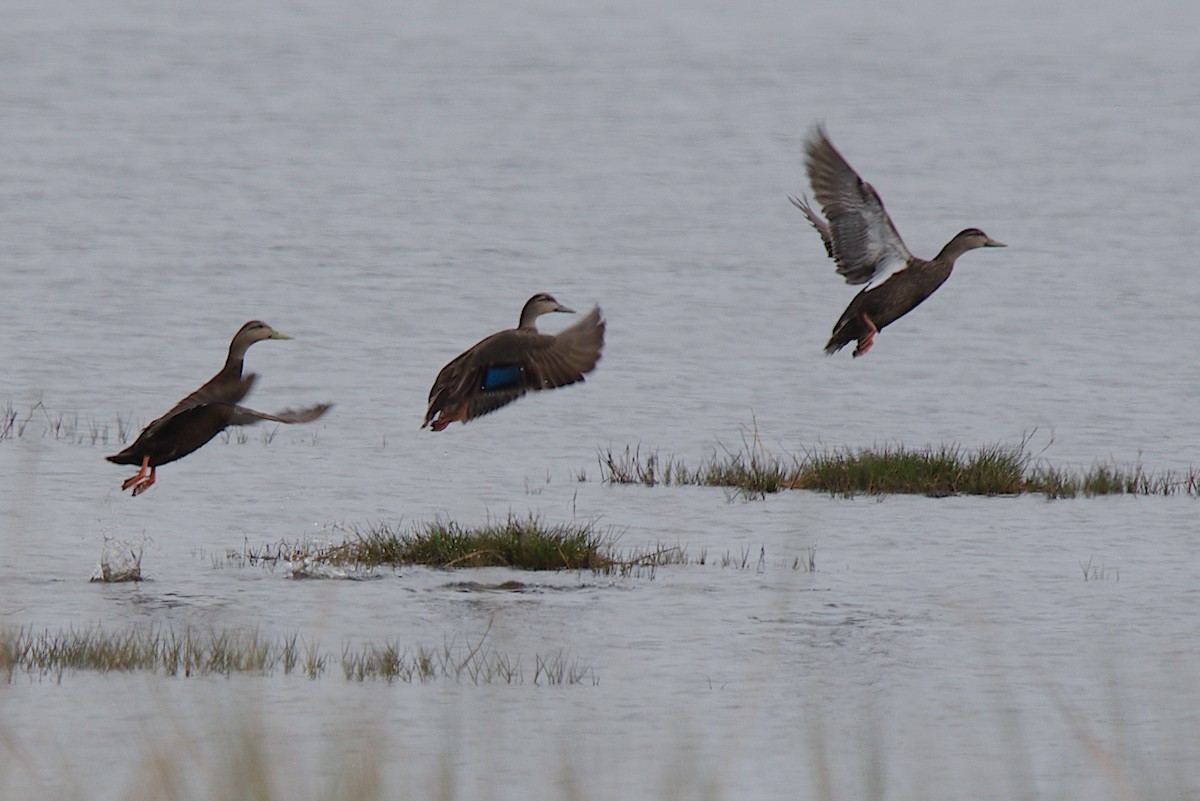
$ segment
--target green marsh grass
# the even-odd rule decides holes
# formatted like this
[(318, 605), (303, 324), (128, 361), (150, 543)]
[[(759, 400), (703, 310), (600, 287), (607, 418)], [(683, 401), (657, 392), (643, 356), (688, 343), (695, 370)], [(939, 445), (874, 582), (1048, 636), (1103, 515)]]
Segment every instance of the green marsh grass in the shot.
[(363, 564), (419, 564), (441, 568), (501, 566), (535, 570), (589, 570), (599, 568), (604, 560), (605, 537), (596, 531), (592, 523), (546, 525), (535, 517), (522, 518), (510, 516), (505, 519), (474, 527), (465, 527), (455, 522), (440, 520), (419, 525), (405, 533), (384, 525), (372, 528), (340, 546), (347, 560)]
[(19, 673), (61, 681), (68, 672), (89, 671), (104, 673), (144, 672), (179, 677), (250, 675), (301, 675), (314, 680), (325, 676), (331, 665), (340, 664), (347, 681), (378, 680), (409, 683), (443, 680), (476, 684), (504, 684), (567, 685), (597, 682), (592, 669), (562, 651), (545, 656), (534, 653), (532, 670), (527, 670), (521, 660), (492, 648), (489, 638), (490, 627), (476, 641), (451, 639), (440, 647), (362, 644), (355, 646), (344, 644), (339, 658), (296, 632), (273, 639), (253, 630), (185, 628), (181, 631), (159, 626), (134, 627), (112, 632), (100, 626), (56, 631), (0, 627), (0, 675), (10, 684)]
[(801, 456), (778, 457), (768, 452), (755, 435), (738, 450), (716, 454), (692, 468), (678, 459), (627, 447), (624, 451), (602, 450), (598, 457), (604, 481), (617, 484), (718, 486), (753, 499), (786, 489), (814, 490), (848, 498), (859, 494), (996, 495), (1042, 494), (1051, 499), (1118, 494), (1200, 496), (1200, 471), (1192, 467), (1182, 473), (1149, 470), (1139, 463), (1129, 466), (1101, 462), (1079, 472), (1050, 465), (1030, 452), (1028, 437), (1016, 445), (985, 445), (973, 450), (956, 444), (914, 448), (891, 444), (880, 447), (809, 450)]
[[(537, 568), (529, 564), (545, 564), (546, 560), (503, 562), (486, 561), (481, 564), (468, 564), (479, 558), (479, 543), (467, 537), (458, 548), (439, 548), (432, 551), (434, 558), (428, 561), (413, 560), (414, 555), (403, 543), (407, 535), (384, 526), (370, 529), (365, 533), (354, 533), (349, 540), (334, 545), (305, 540), (251, 546), (248, 542), (240, 549), (228, 549), (222, 557), (212, 557), (213, 568), (259, 566), (270, 569), (283, 565), (289, 568), (293, 578), (357, 577), (359, 571), (370, 571), (372, 567), (420, 564), (443, 570), (475, 566), (505, 566), (520, 569), (566, 569), (562, 565)], [(705, 547), (693, 555), (685, 545), (659, 543), (642, 547), (616, 548), (616, 537), (605, 537), (584, 565), (568, 569), (587, 570), (596, 575), (654, 579), (659, 568), (667, 566), (715, 566), (723, 569), (763, 571), (767, 566), (765, 547), (756, 552), (746, 545), (736, 553), (712, 554)], [(804, 552), (770, 564), (801, 572), (816, 572), (816, 545), (811, 545)], [(523, 584), (515, 581), (497, 585), (487, 585), (488, 589), (523, 588)], [(320, 568), (325, 565), (347, 569), (345, 573), (332, 574)], [(462, 559), (463, 553), (472, 559)]]
[(737, 451), (726, 450), (722, 456), (715, 455), (692, 468), (674, 457), (661, 457), (656, 450), (643, 453), (640, 446), (632, 449), (627, 446), (623, 452), (603, 451), (598, 455), (604, 482), (617, 484), (718, 486), (731, 488), (749, 497), (759, 497), (787, 488), (786, 484), (798, 462), (789, 463), (771, 456), (758, 446), (745, 445)]
[(536, 517), (509, 517), (471, 528), (445, 519), (416, 525), (408, 529), (386, 524), (372, 525), (363, 530), (351, 529), (349, 538), (340, 543), (327, 545), (305, 542), (283, 542), (254, 549), (227, 552), (225, 561), (245, 564), (306, 561), (334, 565), (353, 565), (361, 567), (421, 565), (437, 568), (508, 567), (529, 570), (603, 570), (611, 565), (613, 536), (599, 532), (594, 523), (546, 524)]
[(301, 669), (315, 679), (323, 667), (313, 647), (305, 646), (294, 636), (272, 641), (253, 631), (185, 628), (182, 632), (156, 626), (132, 628), (113, 632), (96, 627), (38, 632), (25, 628), (0, 628), (0, 669), (10, 682), (17, 671), (60, 680), (67, 671), (89, 670), (103, 673), (145, 671), (171, 676), (229, 675), (247, 673), (267, 675), (281, 669), (285, 674)]

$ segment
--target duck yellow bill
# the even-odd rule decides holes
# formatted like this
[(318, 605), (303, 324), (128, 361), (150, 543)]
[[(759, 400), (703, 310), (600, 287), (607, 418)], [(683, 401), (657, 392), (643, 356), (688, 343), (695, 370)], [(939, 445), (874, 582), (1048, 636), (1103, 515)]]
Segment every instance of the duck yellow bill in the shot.
[(277, 330), (273, 330), (269, 338), (271, 339), (288, 340), (293, 339), (293, 337)]
[(1004, 243), (994, 239), (988, 238), (984, 245), (990, 247), (1005, 247), (1008, 246)]

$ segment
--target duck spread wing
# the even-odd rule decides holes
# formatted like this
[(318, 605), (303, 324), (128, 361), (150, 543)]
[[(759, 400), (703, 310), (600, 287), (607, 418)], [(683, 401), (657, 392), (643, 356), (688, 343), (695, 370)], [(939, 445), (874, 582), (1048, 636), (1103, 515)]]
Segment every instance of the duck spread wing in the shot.
[(820, 204), (828, 223), (829, 239), (837, 266), (836, 270), (850, 284), (880, 284), (891, 275), (907, 266), (911, 255), (887, 213), (876, 191), (860, 177), (833, 146), (821, 127), (806, 141), (807, 169), (816, 201)]
[(251, 425), (261, 421), (267, 421), (288, 424), (296, 424), (312, 422), (319, 418), (331, 408), (333, 404), (321, 403), (309, 407), (294, 409), (288, 409), (272, 414), (261, 412), (241, 406), (234, 406), (230, 418), (229, 425)]
[(247, 396), (257, 379), (257, 374), (250, 373), (235, 379), (226, 379), (219, 375), (183, 399), (165, 414), (148, 425), (143, 432), (143, 436), (151, 436), (163, 429), (173, 420), (182, 416), (208, 418), (213, 415), (204, 414), (205, 409), (216, 413), (216, 417), (222, 417), (233, 410), (236, 404)]
[(810, 224), (819, 234), (825, 247), (826, 253), (830, 258), (834, 258), (834, 249), (829, 226), (808, 203), (806, 198), (802, 199), (790, 194), (787, 199), (803, 213)]
[(554, 336), (530, 330), (512, 329), (495, 334), (482, 341), (443, 368), (430, 391), (427, 421), (440, 410), (466, 402), (466, 420), (486, 414), (516, 400), (527, 392), (562, 386), (580, 381), (598, 362), (603, 344), (605, 324), (598, 306), (577, 323)]
[(573, 325), (555, 335), (539, 340), (536, 346), (531, 348), (528, 357), (528, 369), (539, 385), (531, 388), (542, 389), (558, 387), (584, 380), (584, 375), (594, 369), (601, 356), (606, 325), (599, 307), (594, 307), (586, 316)]

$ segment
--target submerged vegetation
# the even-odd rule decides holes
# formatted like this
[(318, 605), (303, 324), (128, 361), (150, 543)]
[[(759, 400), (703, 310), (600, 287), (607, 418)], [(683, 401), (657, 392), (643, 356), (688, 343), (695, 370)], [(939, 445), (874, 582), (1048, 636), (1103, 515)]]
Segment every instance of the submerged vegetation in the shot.
[(738, 450), (714, 455), (693, 468), (676, 459), (625, 447), (624, 452), (602, 451), (598, 457), (605, 482), (620, 484), (718, 486), (753, 498), (787, 489), (813, 490), (848, 497), (860, 494), (1003, 495), (1039, 493), (1053, 499), (1115, 494), (1200, 496), (1200, 471), (1192, 468), (1181, 474), (1148, 470), (1139, 463), (1129, 467), (1100, 463), (1083, 472), (1050, 466), (1029, 451), (1027, 438), (1017, 445), (986, 445), (972, 451), (956, 444), (911, 449), (901, 445), (853, 449), (827, 449), (784, 458), (770, 454), (756, 438)]
[(65, 674), (76, 671), (117, 672), (144, 672), (183, 677), (209, 676), (295, 674), (318, 680), (339, 662), (345, 679), (356, 681), (376, 680), (411, 683), (445, 679), (476, 684), (519, 684), (528, 681), (536, 685), (570, 685), (597, 681), (591, 668), (561, 650), (548, 656), (534, 654), (532, 667), (492, 647), (486, 630), (476, 641), (452, 639), (438, 647), (364, 644), (342, 646), (340, 659), (296, 633), (273, 640), (253, 630), (185, 628), (182, 632), (157, 626), (131, 628), (114, 632), (99, 627), (53, 632), (0, 626), (0, 676), (10, 683), (18, 673), (61, 681)]
[(0, 441), (35, 436), (78, 444), (105, 445), (112, 442), (124, 443), (132, 429), (129, 417), (115, 416), (115, 421), (111, 428), (109, 423), (92, 417), (82, 418), (76, 413), (52, 412), (40, 400), (23, 414), (19, 413), (9, 400), (0, 410)]

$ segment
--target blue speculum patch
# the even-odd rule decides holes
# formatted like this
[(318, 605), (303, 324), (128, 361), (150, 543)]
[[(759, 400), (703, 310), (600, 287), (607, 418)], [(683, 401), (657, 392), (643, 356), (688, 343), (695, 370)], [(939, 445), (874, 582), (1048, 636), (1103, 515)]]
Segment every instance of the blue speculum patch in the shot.
[(521, 374), (520, 366), (513, 365), (502, 365), (487, 368), (484, 375), (483, 389), (496, 389), (511, 385), (517, 382)]

